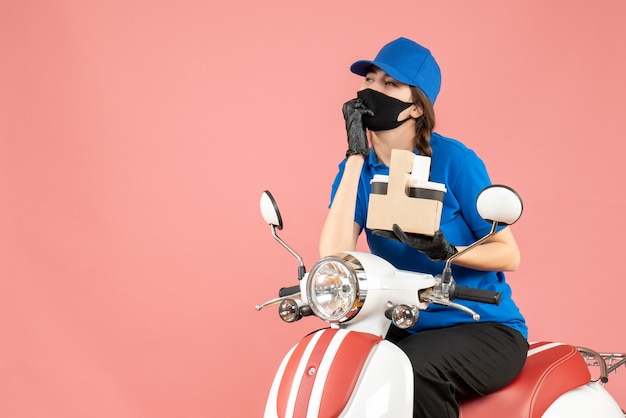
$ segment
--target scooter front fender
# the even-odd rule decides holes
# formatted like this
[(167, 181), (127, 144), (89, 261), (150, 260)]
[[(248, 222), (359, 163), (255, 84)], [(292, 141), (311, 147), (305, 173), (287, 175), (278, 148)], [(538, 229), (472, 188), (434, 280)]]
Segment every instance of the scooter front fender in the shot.
[(265, 411), (265, 418), (341, 417), (346, 418), (389, 417), (399, 418), (412, 416), (413, 390), (412, 368), (409, 359), (396, 345), (370, 334), (338, 329), (324, 329), (309, 335), (292, 348), (282, 361), (271, 387)]

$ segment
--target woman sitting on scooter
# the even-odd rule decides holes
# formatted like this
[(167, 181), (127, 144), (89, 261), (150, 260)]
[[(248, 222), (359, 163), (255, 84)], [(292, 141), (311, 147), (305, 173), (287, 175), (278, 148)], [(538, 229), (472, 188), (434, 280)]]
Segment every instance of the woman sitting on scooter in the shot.
[[(433, 105), (440, 90), (441, 76), (439, 67), (429, 50), (406, 38), (399, 38), (384, 46), (374, 60), (358, 60), (350, 68), (353, 73), (365, 77), (356, 98), (347, 102), (343, 108), (348, 137), (348, 150), (332, 186), (331, 205), (320, 237), (320, 252), (323, 257), (339, 251), (355, 249), (358, 237), (364, 229), (371, 252), (386, 259), (397, 268), (436, 275), (442, 272), (445, 260), (489, 232), (491, 226), (478, 215), (475, 203), (479, 192), (491, 182), (482, 160), (470, 149), (458, 141), (433, 132), (435, 119)], [(486, 289), (503, 293), (500, 306), (461, 301), (481, 316), (477, 323), (465, 312), (434, 304), (421, 313), (417, 324), (406, 331), (392, 326), (386, 338), (398, 345), (412, 361), (415, 382), (414, 417), (459, 417), (459, 401), (489, 394), (507, 385), (520, 371), (525, 363), (528, 346), (525, 320), (514, 302), (503, 272), (517, 269), (520, 259), (519, 250), (510, 228), (503, 228), (478, 247), (454, 260), (452, 272), (458, 285)], [(388, 175), (391, 149), (401, 149), (431, 157), (430, 181), (446, 184), (447, 191), (444, 196), (440, 228), (433, 237), (408, 233), (396, 225), (393, 232), (365, 229), (372, 177), (376, 174)]]

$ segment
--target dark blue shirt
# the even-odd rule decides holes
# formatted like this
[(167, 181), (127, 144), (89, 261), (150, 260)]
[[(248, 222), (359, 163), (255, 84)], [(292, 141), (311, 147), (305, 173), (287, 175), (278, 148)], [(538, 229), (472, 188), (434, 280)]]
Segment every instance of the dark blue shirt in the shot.
[[(485, 165), (477, 155), (459, 141), (433, 133), (431, 139), (432, 155), (431, 162), (430, 181), (445, 184), (447, 191), (444, 196), (440, 228), (449, 242), (458, 246), (467, 246), (490, 232), (491, 224), (481, 218), (476, 209), (476, 199), (481, 190), (491, 184)], [(373, 235), (369, 229), (365, 228), (371, 186), (370, 182), (375, 174), (389, 175), (389, 168), (378, 161), (375, 153), (371, 151), (362, 169), (358, 190), (355, 214), (355, 221), (365, 230), (369, 247), (372, 253), (384, 258), (398, 269), (421, 272), (436, 275), (442, 273), (445, 262), (432, 262), (428, 257), (403, 243)], [(459, 285), (491, 290), (501, 292), (502, 298), (499, 306), (474, 302), (455, 300), (455, 302), (466, 305), (481, 315), (480, 322), (499, 322), (514, 328), (527, 338), (527, 327), (523, 317), (511, 296), (511, 289), (506, 282), (504, 272), (481, 271), (453, 265), (452, 269), (453, 277)], [(440, 328), (473, 321), (470, 315), (452, 308), (431, 304), (427, 310), (421, 312), (418, 322), (410, 331), (415, 332), (428, 329)], [(346, 160), (339, 165), (339, 172), (332, 186), (331, 203), (343, 174)]]

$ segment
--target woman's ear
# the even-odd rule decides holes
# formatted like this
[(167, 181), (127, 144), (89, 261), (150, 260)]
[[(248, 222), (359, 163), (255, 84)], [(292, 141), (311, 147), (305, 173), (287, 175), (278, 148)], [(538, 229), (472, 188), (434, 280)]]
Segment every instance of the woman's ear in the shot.
[(417, 104), (414, 104), (411, 108), (410, 116), (416, 119), (423, 115), (424, 111), (422, 106)]

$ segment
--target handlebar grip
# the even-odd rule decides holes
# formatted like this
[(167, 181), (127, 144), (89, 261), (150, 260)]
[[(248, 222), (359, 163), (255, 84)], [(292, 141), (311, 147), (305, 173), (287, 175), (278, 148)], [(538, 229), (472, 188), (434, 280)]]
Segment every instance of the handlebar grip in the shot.
[(298, 285), (279, 289), (279, 297), (283, 297), (293, 295), (300, 292), (300, 286)]
[(501, 300), (501, 292), (497, 292), (493, 291), (462, 286), (455, 286), (450, 292), (450, 300), (459, 299), (492, 304), (499, 305)]

